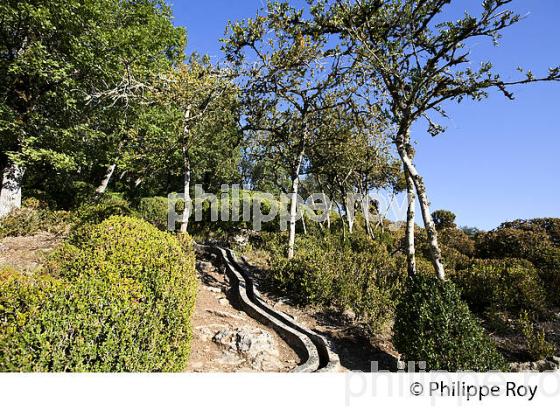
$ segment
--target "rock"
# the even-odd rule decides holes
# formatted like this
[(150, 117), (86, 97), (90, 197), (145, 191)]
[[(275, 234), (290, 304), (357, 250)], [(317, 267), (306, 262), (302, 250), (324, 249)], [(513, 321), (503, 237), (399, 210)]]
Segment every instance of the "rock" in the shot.
[(348, 308), (347, 308), (342, 312), (342, 315), (346, 320), (350, 321), (354, 321), (356, 318), (356, 314), (352, 309)]
[(514, 363), (510, 363), (510, 370), (513, 372), (541, 372), (558, 371), (559, 365), (552, 360), (541, 360), (536, 362)]
[(224, 352), (224, 353), (217, 361), (221, 364), (234, 367), (238, 367), (240, 365), (244, 362), (245, 362), (245, 359), (241, 357), (230, 352)]
[(279, 353), (277, 349), (276, 344), (271, 334), (263, 330), (249, 327), (243, 327), (232, 329), (225, 329), (216, 333), (212, 340), (216, 343), (227, 348), (225, 356), (222, 360), (229, 362), (225, 364), (235, 363), (231, 355), (237, 356), (238, 364), (244, 361), (254, 370), (265, 371), (272, 372), (284, 368), (284, 364), (279, 360)]
[(219, 299), (218, 300), (219, 304), (223, 306), (230, 306), (229, 300), (226, 298), (221, 298)]
[(246, 246), (249, 242), (249, 236), (246, 234), (236, 234), (232, 239), (232, 241), (236, 244), (240, 246)]
[(553, 356), (551, 359), (552, 362), (555, 363), (559, 368), (560, 366), (560, 357), (556, 356)]
[(216, 330), (211, 328), (225, 328), (228, 326), (218, 324), (214, 324), (214, 325), (203, 326), (199, 326), (195, 328), (195, 332), (194, 333), (196, 337), (205, 342), (208, 341), (212, 340), (212, 339), (216, 333)]
[(250, 361), (251, 367), (256, 370), (267, 372), (274, 372), (287, 366), (283, 363), (276, 357), (269, 354), (265, 352), (261, 352)]
[(197, 260), (196, 265), (197, 270), (204, 271), (213, 271), (214, 269), (214, 265), (213, 267), (212, 263), (205, 261), (198, 261)]
[(238, 350), (250, 357), (257, 357), (261, 352), (265, 352), (270, 355), (278, 356), (278, 352), (276, 348), (274, 340), (271, 335), (271, 334), (263, 330), (245, 327), (239, 330), (236, 336), (236, 345)]
[(208, 286), (203, 286), (203, 290), (204, 289), (210, 292), (215, 293), (222, 293), (222, 289), (220, 288)]

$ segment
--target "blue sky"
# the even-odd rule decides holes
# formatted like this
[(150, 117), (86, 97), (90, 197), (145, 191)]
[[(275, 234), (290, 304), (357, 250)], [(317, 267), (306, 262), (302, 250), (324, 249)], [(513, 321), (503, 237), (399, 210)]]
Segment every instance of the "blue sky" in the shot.
[[(422, 123), (414, 128), (413, 136), (418, 143), (416, 162), (420, 171), (425, 177), (433, 209), (448, 209), (456, 212), (458, 224), (490, 229), (507, 220), (551, 216), (560, 218), (560, 187), (558, 167), (560, 160), (560, 83), (547, 83), (515, 88), (516, 99), (512, 102), (495, 92), (484, 102), (467, 101), (445, 107), (451, 119), (445, 122), (448, 131), (434, 138), (428, 135)], [(515, 67), (533, 68), (536, 74), (546, 72), (547, 67), (560, 65), (560, 0), (515, 0), (510, 7), (526, 17), (522, 22), (507, 30), (498, 48), (483, 40), (473, 45), (473, 62), (489, 60), (506, 79), (516, 79)], [(220, 40), (228, 21), (254, 16), (261, 4), (261, 0), (176, 0), (172, 5), (176, 18), (175, 23), (186, 27), (188, 34), (188, 52), (194, 51), (220, 58)], [(472, 10), (482, 0), (455, 0), (448, 12), (449, 18), (455, 18), (466, 9)], [(302, 4), (302, 0), (294, 0), (294, 5)]]

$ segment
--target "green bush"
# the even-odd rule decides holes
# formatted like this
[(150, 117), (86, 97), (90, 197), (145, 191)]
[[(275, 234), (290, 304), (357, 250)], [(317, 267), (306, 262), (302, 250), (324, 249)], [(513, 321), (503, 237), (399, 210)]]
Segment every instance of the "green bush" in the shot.
[(437, 210), (432, 213), (432, 217), (437, 230), (447, 229), (451, 229), (456, 228), (456, 222), (455, 224), (456, 216), (453, 212), (446, 210)]
[(193, 310), (197, 285), (194, 272), (194, 252), (187, 238), (182, 238), (181, 243), (171, 235), (160, 231), (143, 221), (127, 217), (112, 217), (93, 227), (76, 247), (67, 246), (54, 254), (42, 275), (28, 277), (11, 273), (0, 275), (0, 371), (83, 371), (104, 372), (127, 371), (139, 372), (156, 371), (160, 372), (184, 370), (188, 359), (191, 335), (190, 318)]
[(147, 198), (142, 198), (138, 206), (139, 216), (159, 229), (164, 231), (167, 230), (168, 224), (168, 199), (164, 197), (151, 197)]
[(451, 282), (438, 280), (434, 277), (417, 276), (408, 280), (405, 291), (401, 297), (396, 310), (393, 341), (396, 348), (406, 361), (425, 362), (428, 370), (453, 371), (497, 371), (506, 369), (505, 361), (469, 310), (466, 304), (461, 300), (459, 292)]
[(128, 201), (117, 195), (106, 194), (101, 198), (96, 201), (88, 202), (81, 205), (76, 211), (76, 215), (81, 225), (93, 224), (97, 224), (112, 216), (132, 216), (134, 213)]
[(536, 361), (542, 360), (550, 357), (554, 355), (556, 351), (556, 349), (554, 345), (546, 341), (544, 330), (537, 331), (532, 321), (529, 316), (528, 312), (524, 311), (520, 316), (519, 321), (519, 326), (523, 335), (524, 335), (527, 345), (527, 350), (531, 360)]
[(401, 279), (400, 274), (403, 270), (397, 259), (390, 256), (385, 246), (366, 237), (354, 238), (352, 242), (341, 242), (339, 237), (334, 236), (323, 238), (298, 238), (296, 256), (291, 261), (278, 254), (273, 258), (272, 269), (276, 287), (280, 292), (289, 294), (296, 302), (303, 304), (316, 304), (351, 310), (374, 331), (385, 331), (392, 320), (394, 308), (393, 296), (398, 288)]
[(74, 221), (71, 213), (64, 211), (51, 211), (47, 209), (36, 209), (36, 202), (32, 201), (29, 203), (34, 207), (25, 207), (13, 210), (13, 211), (0, 220), (0, 239), (10, 236), (31, 236), (36, 234), (41, 231), (62, 235), (67, 233)]
[(489, 309), (518, 313), (522, 310), (527, 310), (539, 313), (546, 309), (546, 293), (537, 271), (530, 262), (520, 259), (503, 259), (499, 260), (474, 260), (468, 268), (458, 271), (450, 277), (457, 284), (470, 308), (477, 313), (481, 313)]
[(481, 258), (517, 258), (526, 259), (533, 263), (546, 287), (549, 301), (556, 305), (560, 305), (560, 218), (544, 218), (529, 220), (519, 220), (502, 224), (498, 229), (478, 236), (477, 241), (477, 252)]

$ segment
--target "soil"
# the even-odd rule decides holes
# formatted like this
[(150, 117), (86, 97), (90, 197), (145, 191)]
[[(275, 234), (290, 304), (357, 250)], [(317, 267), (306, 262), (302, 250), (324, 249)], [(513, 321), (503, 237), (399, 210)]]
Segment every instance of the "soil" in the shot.
[[(201, 261), (197, 262), (197, 271), (200, 281), (199, 291), (193, 319), (193, 339), (191, 343), (191, 355), (187, 372), (253, 372), (257, 371), (280, 372), (288, 372), (297, 366), (300, 360), (294, 351), (273, 331), (232, 306), (228, 297), (229, 284), (227, 276), (221, 272), (210, 262)], [(246, 329), (248, 328), (268, 333), (272, 338), (272, 342), (278, 354), (268, 358), (263, 365), (252, 361), (250, 357), (218, 343), (213, 340), (218, 333), (225, 330), (234, 332), (238, 329)]]
[(36, 235), (24, 237), (8, 237), (0, 241), (0, 268), (5, 267), (10, 267), (23, 272), (32, 272), (40, 268), (46, 255), (59, 245), (63, 239), (59, 236), (45, 232), (41, 232)]

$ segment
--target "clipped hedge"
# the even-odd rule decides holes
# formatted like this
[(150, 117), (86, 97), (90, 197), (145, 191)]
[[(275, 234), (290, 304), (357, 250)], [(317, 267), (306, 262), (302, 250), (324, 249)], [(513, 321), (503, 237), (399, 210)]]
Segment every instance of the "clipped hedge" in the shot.
[(405, 361), (425, 362), (428, 370), (453, 371), (499, 371), (508, 369), (505, 361), (469, 310), (465, 302), (461, 300), (460, 294), (453, 283), (426, 276), (417, 276), (408, 280), (405, 291), (397, 305), (393, 341), (396, 348), (404, 357)]
[(190, 321), (195, 301), (197, 285), (194, 272), (194, 253), (187, 237), (182, 239), (182, 245), (175, 237), (159, 231), (144, 221), (128, 217), (112, 217), (92, 228), (77, 246), (68, 245), (56, 252), (42, 275), (28, 277), (11, 272), (0, 276), (0, 371), (163, 372), (184, 370), (188, 359), (191, 335)]
[(96, 200), (82, 204), (76, 211), (76, 216), (82, 225), (93, 224), (97, 224), (102, 222), (112, 216), (133, 216), (134, 212), (128, 201), (116, 194), (111, 194), (109, 193)]

